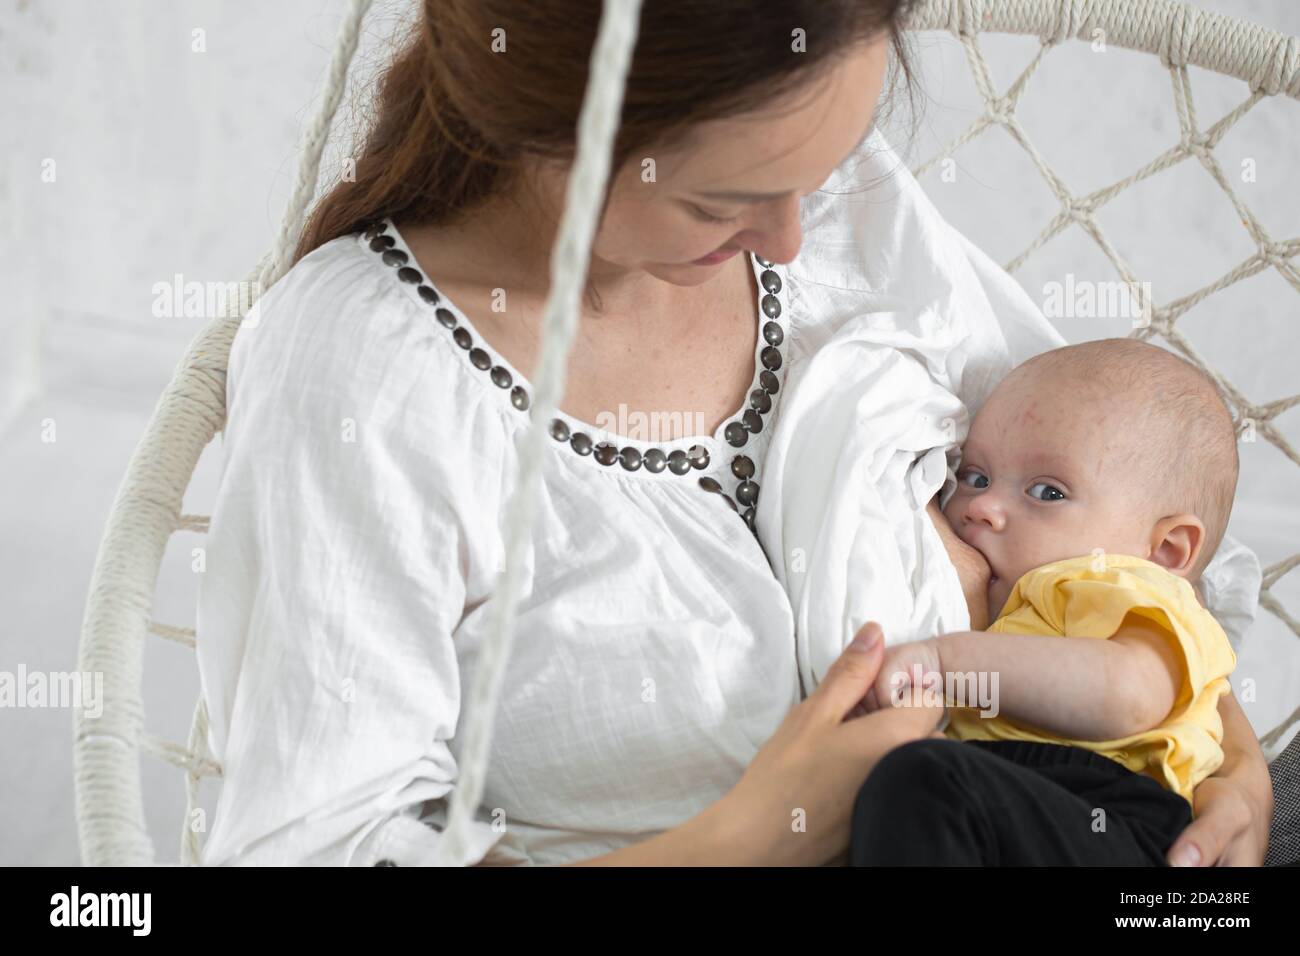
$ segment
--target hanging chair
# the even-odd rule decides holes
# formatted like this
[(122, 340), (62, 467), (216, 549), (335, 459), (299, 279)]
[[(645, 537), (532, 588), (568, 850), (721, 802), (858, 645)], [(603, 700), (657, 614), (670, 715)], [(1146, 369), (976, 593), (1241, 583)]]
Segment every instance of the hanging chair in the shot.
[[(986, 110), (964, 134), (914, 173), (918, 175), (987, 128), (1002, 126), (1025, 149), (1062, 206), (1031, 245), (1006, 265), (1012, 273), (1049, 238), (1075, 223), (1094, 239), (1126, 281), (1136, 279), (1093, 218), (1095, 211), (1128, 187), (1187, 159), (1199, 161), (1232, 201), (1258, 249), (1255, 255), (1190, 295), (1168, 303), (1143, 302), (1146, 335), (1159, 333), (1174, 349), (1215, 378), (1239, 415), (1298, 465), (1300, 457), (1271, 422), (1300, 395), (1256, 405), (1199, 356), (1176, 326), (1178, 318), (1199, 301), (1250, 275), (1272, 267), (1300, 292), (1300, 238), (1276, 241), (1233, 191), (1212, 151), (1226, 131), (1262, 98), (1282, 95), (1300, 99), (1300, 41), (1231, 17), (1209, 14), (1172, 0), (924, 0), (913, 9), (907, 29), (950, 31), (963, 45)], [(175, 531), (206, 532), (208, 517), (180, 513), (182, 499), (203, 449), (224, 426), (227, 360), (234, 335), (258, 307), (253, 301), (247, 315), (215, 320), (200, 332), (175, 370), (131, 459), (111, 511), (95, 563), (81, 633), (78, 670), (104, 674), (103, 714), (94, 719), (76, 707), (74, 753), (77, 821), (82, 858), (86, 865), (151, 865), (156, 858), (143, 813), (140, 756), (145, 752), (178, 766), (185, 774), (186, 813), (181, 825), (180, 863), (199, 861), (199, 833), (190, 825), (201, 779), (221, 776), (221, 769), (206, 751), (207, 725), (204, 701), (198, 700), (185, 746), (143, 731), (142, 655), (148, 633), (194, 647), (196, 631), (151, 619), (152, 595), (167, 541)], [(590, 78), (577, 129), (577, 154), (552, 263), (531, 421), (520, 447), (520, 479), (506, 515), (506, 566), (492, 624), (470, 694), (486, 702), (465, 725), (460, 775), (438, 852), (448, 865), (464, 861), (463, 834), (483, 791), (495, 701), (510, 648), (523, 549), (533, 517), (546, 424), (563, 392), (566, 363), (622, 102), (626, 74), (636, 39), (641, 0), (606, 0), (593, 54)], [(1128, 178), (1087, 195), (1075, 196), (1039, 153), (1016, 117), (1016, 105), (1034, 71), (1053, 48), (1070, 39), (1090, 40), (1099, 28), (1109, 44), (1158, 56), (1171, 73), (1181, 139)], [(249, 288), (265, 290), (286, 273), (318, 183), (319, 164), (371, 0), (349, 0), (317, 113), (305, 131), (294, 188), (275, 243), (248, 276)], [(1198, 126), (1187, 70), (1190, 64), (1247, 82), (1250, 96), (1205, 131)], [(1038, 36), (1042, 49), (1004, 94), (996, 90), (978, 41), (981, 32)], [(1300, 625), (1272, 594), (1271, 587), (1300, 561), (1298, 553), (1265, 569), (1259, 602), (1300, 637)], [(1300, 771), (1299, 737), (1275, 764), (1275, 780)], [(1300, 716), (1299, 710), (1260, 739), (1273, 745)]]

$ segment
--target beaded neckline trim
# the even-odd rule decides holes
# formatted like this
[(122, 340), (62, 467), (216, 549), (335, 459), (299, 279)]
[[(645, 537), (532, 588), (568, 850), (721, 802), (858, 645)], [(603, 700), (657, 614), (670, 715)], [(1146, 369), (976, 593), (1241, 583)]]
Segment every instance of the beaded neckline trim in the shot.
[[(422, 274), (410, 253), (399, 247), (400, 233), (388, 219), (365, 224), (362, 238), (386, 266), (394, 268), (398, 281), (413, 286), (417, 297), (432, 310), (433, 316), (465, 354), (469, 363), (509, 396), (510, 405), (525, 415), (530, 405), (530, 391), (503, 364), (494, 362), (492, 356), (449, 308), (430, 280)], [(785, 284), (771, 261), (752, 256), (762, 269), (758, 278), (762, 294), (759, 306), (763, 318), (755, 381), (745, 408), (733, 416), (722, 430), (726, 444), (740, 450), (762, 429), (781, 386), (782, 348), (786, 334), (783, 324)], [(590, 457), (598, 466), (611, 467), (617, 463), (626, 472), (642, 471), (669, 476), (683, 476), (710, 467), (710, 453), (706, 444), (696, 444), (686, 449), (639, 448), (606, 441), (596, 442), (584, 431), (574, 429), (561, 417), (551, 420), (548, 430), (555, 441), (567, 444), (578, 457)], [(754, 480), (756, 468), (751, 456), (737, 452), (730, 461), (730, 471), (737, 481), (733, 499), (711, 475), (700, 476), (697, 484), (707, 492), (718, 494), (753, 530), (759, 486)]]

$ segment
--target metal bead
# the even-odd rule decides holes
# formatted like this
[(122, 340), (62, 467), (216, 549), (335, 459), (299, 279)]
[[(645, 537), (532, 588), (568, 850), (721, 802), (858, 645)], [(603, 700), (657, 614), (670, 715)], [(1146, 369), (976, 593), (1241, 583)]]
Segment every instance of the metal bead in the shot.
[(381, 253), (395, 245), (395, 240), (392, 236), (384, 235), (378, 235), (370, 241), (369, 246), (373, 252)]
[(449, 329), (455, 329), (457, 325), (457, 320), (452, 312), (444, 308), (438, 308), (435, 313), (437, 320), (444, 326)]
[(736, 488), (736, 498), (742, 504), (748, 506), (755, 505), (758, 497), (759, 487), (754, 481), (744, 481)]
[(760, 282), (765, 291), (771, 294), (775, 294), (779, 293), (782, 287), (782, 283), (778, 274), (769, 268), (764, 270), (760, 275)]
[(399, 865), (390, 859), (386, 858), (376, 862), (373, 866), (378, 867), (396, 867)]
[(458, 327), (453, 332), (453, 339), (458, 346), (467, 350), (471, 348), (473, 343), (471, 334), (463, 327)]
[(763, 331), (764, 338), (771, 346), (778, 346), (783, 342), (784, 336), (783, 329), (776, 323), (770, 321), (764, 324)]
[(641, 466), (642, 462), (642, 457), (640, 451), (634, 447), (627, 446), (620, 450), (619, 456), (620, 462), (623, 468), (629, 472), (638, 470)]
[(490, 377), (493, 383), (501, 388), (509, 388), (512, 383), (512, 377), (509, 371), (503, 367), (499, 366), (493, 366), (490, 371)]
[(765, 369), (760, 372), (759, 378), (760, 384), (763, 390), (770, 394), (774, 394), (778, 392), (780, 384), (777, 376), (771, 370)]
[(782, 362), (781, 354), (779, 350), (772, 346), (766, 346), (760, 354), (761, 361), (765, 369), (773, 372), (781, 368)]
[(515, 386), (511, 391), (511, 401), (513, 406), (520, 411), (527, 410), (530, 404), (528, 395), (525, 389), (521, 386)]
[(416, 284), (423, 282), (423, 277), (419, 271), (410, 267), (404, 267), (398, 270), (397, 275), (400, 281)]
[(743, 455), (738, 455), (733, 458), (731, 465), (732, 474), (739, 479), (744, 480), (751, 478), (755, 472), (755, 468), (753, 460), (747, 456)]
[(706, 491), (712, 493), (720, 493), (722, 489), (720, 483), (713, 478), (708, 476), (704, 476), (699, 479), (699, 485)]
[(732, 422), (725, 427), (724, 436), (729, 443), (735, 447), (741, 447), (746, 444), (749, 434), (744, 425), (739, 422)]
[(739, 510), (734, 500), (729, 496), (724, 493), (720, 495), (723, 499), (733, 511), (738, 512)]
[(387, 229), (387, 224), (383, 222), (372, 224), (365, 232), (363, 237), (368, 240), (373, 240), (381, 234)]
[(671, 472), (676, 475), (682, 475), (687, 473), (691, 468), (691, 463), (687, 457), (686, 453), (680, 449), (677, 449), (668, 454), (668, 467)]
[(756, 531), (755, 521), (756, 507), (750, 506), (741, 514), (752, 533)]
[(586, 433), (579, 432), (573, 434), (570, 443), (572, 450), (579, 455), (584, 457), (592, 453), (593, 445), (591, 438)]
[(396, 249), (388, 249), (382, 254), (381, 258), (384, 263), (391, 266), (399, 266), (404, 265), (408, 262), (409, 257), (404, 251)]
[(777, 318), (781, 313), (781, 305), (779, 300), (775, 295), (768, 294), (763, 297), (761, 305), (763, 313), (770, 318)]
[(568, 425), (562, 420), (558, 418), (553, 418), (550, 424), (549, 430), (551, 435), (556, 441), (565, 442), (569, 440), (570, 432)]
[(425, 302), (431, 305), (436, 305), (440, 300), (436, 290), (429, 286), (425, 285), (420, 285), (416, 291)]
[(469, 356), (471, 362), (476, 368), (486, 371), (492, 366), (491, 359), (487, 352), (480, 348), (475, 348), (470, 351)]
[(619, 450), (617, 446), (608, 442), (601, 442), (595, 446), (594, 451), (595, 460), (602, 465), (607, 466), (612, 465), (615, 461), (619, 459)]
[(750, 395), (750, 404), (753, 409), (761, 414), (766, 414), (771, 410), (772, 404), (770, 394), (761, 388), (752, 391)]
[(657, 474), (663, 471), (667, 463), (667, 457), (663, 450), (658, 448), (651, 448), (646, 451), (643, 457), (643, 463), (648, 472)]
[(758, 256), (755, 256), (756, 261), (762, 266), (766, 268), (770, 268), (773, 264), (772, 260), (768, 260)]
[(709, 464), (710, 458), (708, 451), (704, 446), (699, 445), (695, 445), (688, 450), (687, 455), (690, 460), (691, 464), (695, 469), (700, 470), (707, 468)]
[(763, 425), (762, 417), (758, 412), (752, 409), (747, 409), (742, 416), (742, 423), (745, 429), (753, 433), (761, 432)]

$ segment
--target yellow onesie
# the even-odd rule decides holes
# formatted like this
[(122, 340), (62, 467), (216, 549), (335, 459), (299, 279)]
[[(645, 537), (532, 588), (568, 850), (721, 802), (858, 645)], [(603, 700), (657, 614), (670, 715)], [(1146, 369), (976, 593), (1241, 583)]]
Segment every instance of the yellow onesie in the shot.
[(1020, 740), (1073, 745), (1113, 759), (1135, 772), (1147, 774), (1191, 802), (1194, 786), (1221, 766), (1223, 728), (1217, 708), (1220, 697), (1231, 690), (1227, 679), (1237, 662), (1225, 632), (1209, 612), (1200, 606), (1190, 583), (1152, 562), (1134, 556), (1097, 554), (1068, 559), (1039, 567), (1021, 577), (989, 631), (1033, 635), (1110, 638), (1130, 610), (1165, 626), (1176, 639), (1184, 668), (1173, 709), (1157, 728), (1109, 741), (1072, 741), (1015, 722), (1002, 716), (982, 717), (976, 708), (950, 708), (947, 735), (957, 740)]

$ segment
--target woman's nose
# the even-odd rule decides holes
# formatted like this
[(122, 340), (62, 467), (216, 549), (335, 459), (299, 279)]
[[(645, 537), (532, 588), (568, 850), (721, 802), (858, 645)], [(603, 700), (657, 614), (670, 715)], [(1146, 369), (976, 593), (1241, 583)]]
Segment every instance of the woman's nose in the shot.
[(761, 257), (782, 264), (790, 262), (797, 256), (802, 243), (802, 234), (800, 214), (800, 198), (796, 194), (764, 204), (752, 231), (755, 235), (744, 244)]

